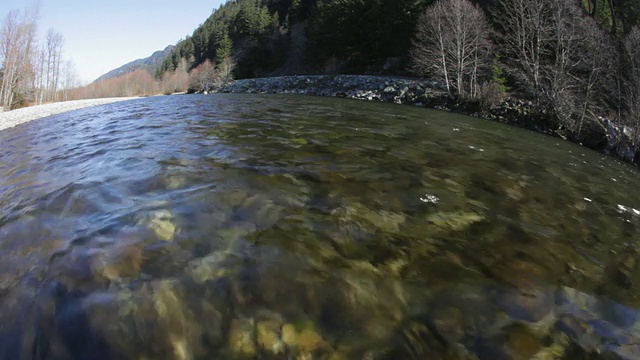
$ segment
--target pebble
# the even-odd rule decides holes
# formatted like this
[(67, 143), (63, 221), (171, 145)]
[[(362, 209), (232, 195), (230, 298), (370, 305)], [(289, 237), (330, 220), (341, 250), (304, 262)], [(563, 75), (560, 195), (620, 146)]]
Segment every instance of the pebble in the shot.
[(257, 350), (253, 340), (253, 331), (252, 322), (248, 320), (233, 319), (230, 324), (228, 338), (228, 345), (233, 354), (241, 358), (254, 358), (257, 354)]
[(257, 323), (256, 330), (256, 336), (258, 345), (264, 350), (268, 352), (272, 353), (276, 355), (280, 354), (284, 352), (284, 344), (279, 335), (280, 326), (279, 322), (271, 320), (263, 321)]

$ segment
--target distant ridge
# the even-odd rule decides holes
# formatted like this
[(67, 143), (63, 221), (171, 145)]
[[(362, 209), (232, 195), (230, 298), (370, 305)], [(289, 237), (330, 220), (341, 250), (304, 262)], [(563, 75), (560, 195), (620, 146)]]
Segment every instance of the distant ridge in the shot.
[(112, 78), (115, 78), (132, 72), (141, 68), (145, 69), (154, 75), (156, 69), (163, 61), (165, 57), (169, 56), (174, 48), (174, 45), (169, 45), (163, 50), (156, 51), (150, 57), (135, 60), (116, 69), (110, 71), (99, 77), (95, 82)]

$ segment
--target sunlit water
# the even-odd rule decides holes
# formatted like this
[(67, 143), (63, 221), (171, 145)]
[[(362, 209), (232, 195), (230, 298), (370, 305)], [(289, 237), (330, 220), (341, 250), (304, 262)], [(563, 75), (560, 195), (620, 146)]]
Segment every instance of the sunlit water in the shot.
[(0, 359), (333, 359), (636, 359), (640, 357), (640, 279), (639, 275), (640, 176), (637, 170), (560, 140), (477, 119), (425, 109), (348, 100), (291, 96), (197, 95), (150, 98), (75, 111), (0, 132)]

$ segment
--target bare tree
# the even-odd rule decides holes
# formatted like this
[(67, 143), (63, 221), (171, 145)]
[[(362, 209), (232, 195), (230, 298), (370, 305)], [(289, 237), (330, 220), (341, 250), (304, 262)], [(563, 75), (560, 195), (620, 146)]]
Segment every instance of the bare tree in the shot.
[(637, 147), (640, 143), (640, 28), (634, 27), (624, 40), (623, 48), (625, 60), (628, 65), (626, 68), (626, 77), (623, 83), (623, 96), (625, 107), (622, 112), (626, 122), (633, 130), (633, 140)]
[(0, 61), (2, 72), (2, 81), (0, 84), (0, 106), (5, 109), (10, 109), (13, 104), (16, 95), (20, 96), (24, 98), (29, 92), (29, 88), (33, 83), (33, 48), (36, 30), (36, 23), (38, 19), (39, 9), (35, 7), (22, 12), (15, 10), (10, 11), (2, 22), (0, 29)]
[(66, 101), (70, 100), (70, 94), (71, 90), (80, 86), (79, 79), (77, 74), (77, 70), (74, 62), (70, 60), (67, 60), (63, 69), (62, 92), (63, 93), (62, 100)]
[(507, 71), (516, 81), (520, 89), (533, 97), (539, 111), (548, 111), (557, 117), (561, 131), (566, 130), (574, 134), (580, 133), (585, 120), (597, 111), (602, 99), (607, 96), (603, 90), (607, 81), (611, 80), (613, 47), (611, 39), (596, 25), (592, 19), (585, 16), (579, 4), (572, 0), (498, 0), (495, 16), (501, 30), (501, 35), (498, 40)]
[(46, 90), (45, 101), (56, 101), (56, 94), (59, 87), (60, 76), (60, 72), (62, 61), (62, 51), (64, 43), (64, 37), (52, 28), (50, 28), (47, 33), (46, 38), (46, 42), (44, 51), (45, 53), (45, 72), (44, 76), (45, 80), (45, 88)]
[[(93, 98), (131, 96), (153, 95), (158, 94), (160, 85), (152, 75), (145, 69), (138, 69), (134, 71), (115, 78), (106, 79), (91, 83), (85, 86), (80, 86), (77, 80), (73, 81), (76, 77), (72, 75), (69, 79), (71, 85), (68, 85), (66, 75), (70, 71), (68, 65), (63, 72), (65, 76), (64, 86), (65, 90), (61, 92), (65, 97), (65, 100), (71, 100)], [(179, 72), (177, 77), (172, 77), (174, 74), (167, 72), (164, 85), (162, 86), (166, 86), (168, 93), (181, 90), (186, 74)], [(172, 80), (173, 87), (169, 85)], [(74, 69), (71, 74), (76, 74)]]
[(217, 74), (220, 82), (219, 86), (223, 86), (232, 82), (234, 78), (233, 76), (233, 72), (236, 66), (236, 63), (232, 57), (226, 57), (218, 64), (217, 69)]
[(575, 119), (579, 111), (580, 79), (578, 73), (584, 54), (582, 47), (584, 39), (583, 28), (580, 20), (579, 9), (572, 0), (544, 0), (540, 2), (551, 9), (548, 27), (551, 29), (551, 36), (546, 47), (548, 51), (549, 57), (542, 60), (541, 66), (542, 83), (540, 89), (544, 98), (549, 104), (563, 126), (575, 132), (577, 123)]
[(448, 92), (452, 94), (452, 89), (449, 66), (446, 49), (450, 46), (450, 32), (446, 31), (447, 25), (447, 20), (444, 15), (444, 7), (442, 1), (433, 5), (419, 18), (415, 37), (410, 53), (414, 71), (421, 75), (426, 74), (443, 81)]
[(45, 70), (46, 66), (46, 50), (42, 47), (35, 51), (35, 62), (36, 66), (35, 71), (35, 85), (34, 83), (35, 91), (35, 99), (38, 104), (42, 104), (45, 96), (46, 90), (45, 86), (46, 76)]
[(156, 81), (151, 74), (147, 70), (143, 69), (138, 69), (133, 72), (129, 74), (131, 80), (135, 85), (134, 95), (138, 96), (143, 95), (153, 95), (158, 93), (158, 86)]
[(587, 118), (594, 118), (599, 114), (605, 114), (610, 108), (610, 104), (616, 102), (617, 95), (615, 90), (617, 81), (614, 64), (618, 62), (618, 53), (614, 45), (614, 41), (611, 36), (598, 26), (594, 19), (589, 17), (581, 20), (583, 39), (581, 53), (577, 55), (582, 59), (578, 69), (579, 74), (581, 97), (581, 107), (579, 111), (576, 131), (580, 133)]
[(545, 57), (549, 55), (549, 44), (553, 39), (553, 27), (551, 23), (552, 11), (548, 0), (535, 1), (529, 0), (499, 0), (495, 11), (496, 22), (501, 29), (500, 44), (507, 71), (512, 75), (523, 89), (532, 94), (538, 101), (542, 91), (541, 68)]
[(198, 92), (209, 91), (212, 89), (216, 80), (216, 72), (215, 67), (210, 60), (206, 60), (205, 62), (201, 64), (195, 69), (190, 72), (190, 91)]
[(172, 72), (168, 71), (163, 75), (161, 87), (163, 92), (166, 94), (170, 94), (179, 92), (183, 92), (188, 89), (189, 81), (189, 76), (188, 72), (189, 64), (186, 59), (182, 58), (179, 63), (175, 71)]
[(463, 97), (476, 98), (479, 85), (479, 78), (484, 69), (488, 64), (488, 56), (490, 44), (488, 39), (489, 29), (484, 12), (468, 0), (439, 0), (427, 9), (418, 20), (415, 39), (410, 53), (414, 71), (421, 75), (429, 75), (443, 82), (448, 92), (452, 95)]

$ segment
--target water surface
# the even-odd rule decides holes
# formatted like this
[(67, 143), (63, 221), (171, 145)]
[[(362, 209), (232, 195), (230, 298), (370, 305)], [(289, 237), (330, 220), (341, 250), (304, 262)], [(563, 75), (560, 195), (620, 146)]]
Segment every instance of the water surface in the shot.
[(263, 95), (197, 95), (150, 98), (84, 109), (0, 131), (0, 359), (210, 359), (214, 358), (321, 359), (581, 359), (640, 358), (640, 291), (638, 263), (640, 214), (639, 172), (602, 155), (553, 138), (465, 116), (412, 107), (327, 98)]

